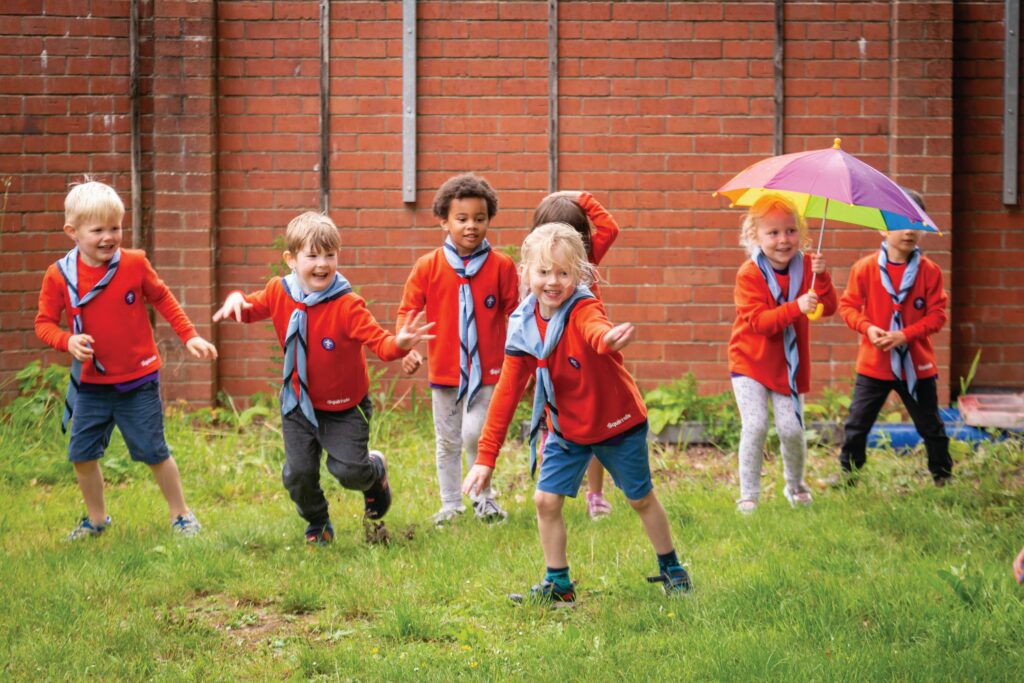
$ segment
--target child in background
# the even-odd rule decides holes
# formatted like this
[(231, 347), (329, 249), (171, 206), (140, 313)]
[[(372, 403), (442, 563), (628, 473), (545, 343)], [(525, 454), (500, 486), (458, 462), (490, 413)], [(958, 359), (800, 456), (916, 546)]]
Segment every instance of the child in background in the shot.
[[(425, 311), (427, 322), (436, 323), (436, 337), (428, 345), (428, 365), (436, 443), (436, 458), (441, 507), (434, 517), (435, 524), (444, 524), (466, 511), (462, 503), (462, 453), (465, 448), (467, 468), (476, 460), (480, 434), (494, 388), (501, 372), (507, 319), (518, 303), (518, 276), (512, 258), (493, 250), (486, 238), (490, 221), (497, 212), (497, 196), (487, 181), (470, 173), (447, 179), (434, 198), (433, 213), (446, 235), (443, 245), (418, 259), (406, 282), (396, 324), (400, 326), (412, 315)], [(507, 516), (494, 499), (494, 490), (488, 485), (473, 498), (475, 517), (486, 522), (501, 521)], [(409, 375), (419, 367), (422, 358), (414, 351), (402, 364)]]
[[(868, 434), (891, 391), (895, 390), (901, 398), (925, 444), (929, 471), (936, 486), (942, 487), (951, 479), (953, 466), (944, 425), (938, 410), (937, 380), (938, 374), (934, 351), (929, 337), (941, 330), (947, 319), (947, 300), (940, 267), (921, 253), (918, 245), (923, 233), (918, 230), (888, 231), (879, 252), (863, 257), (851, 269), (847, 286), (840, 300), (839, 312), (849, 327), (861, 334), (856, 367), (857, 375), (840, 456), (841, 474), (837, 484), (852, 485), (856, 481), (853, 476), (865, 463)], [(923, 209), (923, 202), (916, 192), (904, 190)]]
[(690, 576), (677, 560), (667, 516), (654, 493), (648, 461), (646, 407), (619, 351), (634, 338), (635, 330), (630, 323), (613, 326), (606, 318), (602, 304), (586, 288), (594, 273), (581, 238), (573, 228), (564, 224), (545, 224), (528, 234), (522, 246), (521, 275), (530, 293), (510, 318), (503, 368), (482, 435), (477, 460), (464, 482), (463, 491), (472, 494), (489, 486), (495, 463), (518, 403), (531, 376), (537, 375), (531, 431), (531, 475), (536, 465), (536, 434), (545, 411), (549, 428), (534, 499), (546, 568), (545, 578), (530, 591), (533, 599), (559, 604), (576, 602), (575, 586), (570, 577), (566, 551), (566, 529), (562, 512), (565, 496), (575, 497), (591, 459), (597, 456), (637, 512), (657, 555), (659, 575), (649, 580), (662, 582), (668, 594), (691, 590)]
[[(747, 515), (758, 507), (763, 450), (768, 431), (768, 403), (772, 406), (784, 467), (784, 495), (792, 506), (812, 504), (812, 496), (804, 481), (806, 446), (803, 423), (803, 397), (810, 385), (809, 315), (821, 303), (826, 317), (836, 311), (836, 295), (822, 254), (806, 255), (799, 250), (807, 238), (805, 223), (789, 200), (779, 195), (768, 194), (759, 199), (749, 210), (742, 222), (740, 241), (751, 257), (741, 266), (736, 276), (735, 297), (737, 312), (729, 344), (729, 369), (742, 424), (739, 452), (740, 496), (736, 510)], [(815, 290), (810, 290), (811, 272), (815, 274)]]
[(1015, 578), (1019, 584), (1024, 584), (1024, 547), (1022, 549), (1016, 558), (1013, 565), (1013, 572)]
[[(43, 342), (72, 356), (71, 377), (66, 397), (62, 431), (72, 422), (68, 452), (88, 513), (66, 539), (77, 540), (102, 534), (112, 522), (106, 511), (103, 476), (98, 462), (109, 444), (115, 423), (123, 436), (132, 460), (148, 464), (169, 507), (172, 530), (188, 536), (198, 533), (201, 525), (185, 503), (178, 468), (165, 439), (158, 377), (161, 364), (146, 307), (147, 301), (167, 320), (194, 358), (216, 359), (216, 348), (198, 335), (176, 299), (151, 266), (143, 251), (120, 249), (124, 206), (113, 187), (87, 180), (71, 189), (65, 200), (65, 232), (77, 245), (45, 272), (34, 329)], [(65, 313), (73, 332), (60, 329), (61, 311)]]
[[(563, 191), (551, 194), (544, 198), (536, 209), (533, 218), (533, 228), (549, 223), (562, 223), (570, 225), (580, 234), (590, 263), (597, 267), (618, 236), (619, 227), (615, 220), (589, 192)], [(593, 458), (587, 470), (587, 482), (588, 490), (586, 496), (589, 518), (596, 520), (611, 513), (612, 507), (603, 495), (604, 470), (597, 458)], [(590, 289), (594, 296), (600, 300), (596, 269)]]
[(271, 318), (284, 354), (283, 384), (280, 397), (285, 455), (282, 480), (300, 515), (307, 521), (305, 536), (308, 545), (327, 545), (334, 537), (327, 501), (320, 484), (320, 460), (323, 449), (327, 451), (327, 469), (345, 488), (363, 492), (365, 518), (375, 521), (383, 517), (391, 505), (392, 495), (383, 453), (368, 450), (369, 427), (372, 411), (364, 346), (369, 346), (384, 362), (400, 358), (419, 341), (431, 338), (421, 316), (411, 317), (395, 336), (383, 329), (345, 279), (337, 271), (340, 239), (337, 227), (328, 216), (308, 211), (292, 220), (287, 227), (284, 260), (293, 271), (284, 278), (274, 276), (263, 290), (247, 296), (233, 291), (213, 317), (215, 322), (229, 318), (248, 323)]

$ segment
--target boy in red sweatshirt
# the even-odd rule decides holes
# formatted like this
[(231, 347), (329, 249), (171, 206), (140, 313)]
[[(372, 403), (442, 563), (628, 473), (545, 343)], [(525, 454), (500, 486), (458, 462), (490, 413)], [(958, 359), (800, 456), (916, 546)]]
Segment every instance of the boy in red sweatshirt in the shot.
[[(103, 476), (98, 462), (108, 445), (115, 423), (123, 436), (132, 459), (148, 464), (169, 507), (172, 529), (188, 537), (199, 532), (201, 526), (185, 503), (179, 472), (165, 439), (159, 385), (160, 360), (145, 304), (149, 303), (166, 319), (194, 357), (214, 360), (218, 356), (214, 346), (200, 337), (167, 286), (160, 280), (142, 251), (120, 249), (124, 205), (112, 187), (89, 180), (71, 189), (65, 200), (65, 232), (77, 245), (45, 272), (34, 329), (43, 342), (72, 356), (71, 377), (65, 401), (62, 432), (72, 423), (68, 452), (88, 512), (66, 539), (77, 540), (102, 534), (112, 522), (105, 505)], [(72, 330), (68, 332), (60, 327), (61, 312), (65, 313)]]
[(300, 515), (307, 521), (306, 542), (311, 545), (326, 545), (335, 538), (326, 498), (320, 485), (320, 460), (323, 449), (327, 451), (327, 469), (345, 488), (363, 492), (365, 517), (374, 521), (383, 517), (392, 503), (385, 458), (381, 452), (368, 450), (369, 427), (372, 411), (364, 346), (368, 346), (385, 362), (403, 357), (415, 343), (433, 337), (427, 334), (430, 325), (421, 325), (422, 316), (412, 317), (396, 336), (383, 329), (366, 307), (364, 299), (354, 293), (348, 281), (337, 272), (340, 239), (337, 228), (328, 216), (309, 211), (292, 220), (287, 227), (284, 260), (292, 270), (290, 276), (272, 278), (264, 289), (248, 296), (233, 291), (213, 317), (214, 321), (230, 318), (250, 324), (270, 317), (284, 352), (283, 384), (280, 397), (285, 455), (282, 480)]
[[(676, 555), (666, 513), (653, 491), (647, 448), (647, 411), (636, 385), (626, 369), (620, 351), (632, 341), (636, 330), (629, 322), (614, 327), (607, 319), (603, 306), (586, 287), (594, 274), (579, 234), (567, 224), (555, 223), (538, 227), (523, 241), (521, 271), (530, 293), (517, 308), (509, 322), (504, 365), (481, 438), (477, 460), (463, 483), (463, 491), (471, 495), (489, 486), (495, 463), (518, 403), (531, 376), (536, 383), (531, 424), (531, 475), (536, 465), (536, 445), (540, 422), (546, 415), (549, 433), (543, 447), (543, 458), (534, 496), (539, 532), (546, 568), (544, 579), (530, 591), (533, 599), (562, 606), (576, 602), (575, 586), (570, 577), (567, 556), (567, 534), (562, 512), (566, 495), (575, 498), (592, 457), (600, 460), (639, 516), (657, 555), (659, 575), (648, 580), (663, 583), (667, 595), (690, 591), (691, 579)], [(524, 596), (512, 595), (512, 600), (521, 601)]]
[[(851, 269), (848, 284), (839, 302), (839, 313), (850, 328), (861, 334), (856, 367), (857, 376), (840, 456), (842, 475), (836, 483), (851, 484), (856, 480), (851, 476), (865, 464), (868, 434), (892, 389), (900, 396), (925, 444), (929, 470), (936, 486), (943, 486), (951, 479), (953, 466), (944, 425), (938, 410), (937, 385), (938, 370), (930, 336), (938, 332), (947, 321), (947, 300), (940, 267), (922, 254), (918, 245), (923, 232), (915, 230), (888, 231), (879, 252), (863, 257)], [(917, 193), (907, 192), (923, 207)]]
[[(436, 445), (436, 461), (442, 508), (434, 516), (435, 524), (444, 524), (464, 512), (461, 489), (463, 448), (468, 468), (477, 457), (477, 446), (493, 390), (501, 372), (507, 319), (518, 303), (518, 276), (512, 258), (492, 249), (486, 237), (490, 222), (497, 210), (497, 196), (486, 180), (465, 173), (447, 180), (434, 197), (433, 212), (447, 236), (443, 245), (418, 259), (406, 282), (396, 324), (400, 326), (412, 315), (424, 311), (429, 322), (436, 323), (436, 338), (428, 344), (428, 365)], [(502, 521), (506, 514), (494, 499), (494, 490), (488, 486), (472, 499), (476, 518), (486, 522)], [(421, 359), (415, 351), (402, 364), (407, 373), (415, 372)]]

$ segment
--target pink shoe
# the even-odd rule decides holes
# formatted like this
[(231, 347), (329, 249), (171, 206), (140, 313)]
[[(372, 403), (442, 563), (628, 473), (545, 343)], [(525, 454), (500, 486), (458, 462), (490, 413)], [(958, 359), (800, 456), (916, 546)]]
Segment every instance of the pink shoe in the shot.
[(612, 507), (609, 502), (605, 499), (601, 493), (597, 492), (587, 492), (587, 507), (589, 517), (594, 520), (607, 516), (611, 513)]

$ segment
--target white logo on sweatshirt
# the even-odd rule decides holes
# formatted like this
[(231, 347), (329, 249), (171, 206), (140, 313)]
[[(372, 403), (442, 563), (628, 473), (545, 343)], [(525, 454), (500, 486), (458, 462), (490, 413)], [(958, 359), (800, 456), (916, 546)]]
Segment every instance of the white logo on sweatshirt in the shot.
[(607, 428), (611, 429), (623, 423), (628, 420), (632, 417), (630, 413), (628, 413), (623, 416), (611, 422), (607, 423)]
[(158, 360), (158, 355), (154, 355), (142, 360), (139, 364), (144, 367), (149, 365)]
[(342, 399), (337, 399), (327, 400), (326, 403), (330, 405), (337, 405), (346, 403), (351, 401), (351, 399), (347, 397)]

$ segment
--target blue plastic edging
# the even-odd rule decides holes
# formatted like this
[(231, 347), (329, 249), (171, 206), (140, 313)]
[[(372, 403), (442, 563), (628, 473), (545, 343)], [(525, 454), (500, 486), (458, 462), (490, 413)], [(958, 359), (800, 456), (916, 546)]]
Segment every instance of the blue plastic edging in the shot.
[[(894, 424), (876, 423), (869, 433), (868, 446), (877, 448), (883, 446), (886, 442), (894, 449), (913, 448), (921, 442), (921, 438), (913, 424), (899, 423)], [(989, 431), (964, 424), (957, 408), (944, 408), (939, 411), (945, 425), (947, 435), (950, 439), (971, 442), (998, 440), (1006, 438), (1006, 431)]]

